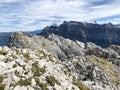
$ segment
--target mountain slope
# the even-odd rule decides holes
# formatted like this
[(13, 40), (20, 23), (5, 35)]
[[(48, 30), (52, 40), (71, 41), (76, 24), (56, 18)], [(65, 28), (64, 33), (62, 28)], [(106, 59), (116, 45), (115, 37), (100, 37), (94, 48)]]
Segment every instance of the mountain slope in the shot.
[[(9, 47), (25, 48), (29, 48), (33, 50), (43, 48), (53, 56), (63, 63), (69, 72), (64, 72), (68, 74), (66, 75), (71, 75), (74, 77), (73, 80), (74, 82), (73, 83), (79, 87), (81, 86), (81, 82), (91, 90), (119, 90), (120, 88), (120, 56), (119, 49), (120, 51), (120, 46), (114, 45), (111, 46), (105, 49), (101, 48), (101, 47), (94, 44), (95, 43), (88, 42), (85, 44), (81, 42), (63, 38), (63, 37), (54, 34), (50, 34), (46, 37), (39, 36), (32, 36), (26, 35), (20, 32), (13, 33), (9, 41)], [(85, 90), (89, 90), (87, 89), (82, 89)], [(77, 89), (72, 89), (75, 90)], [(62, 90), (64, 90), (63, 88)]]

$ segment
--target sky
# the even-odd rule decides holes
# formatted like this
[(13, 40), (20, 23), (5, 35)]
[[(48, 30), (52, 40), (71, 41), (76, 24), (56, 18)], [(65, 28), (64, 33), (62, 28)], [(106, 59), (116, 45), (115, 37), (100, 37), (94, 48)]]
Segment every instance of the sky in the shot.
[(46, 25), (47, 26), (57, 23), (55, 24), (59, 24), (63, 22), (64, 21), (74, 21), (87, 22), (91, 22), (96, 21), (99, 23), (108, 23), (110, 22), (116, 24), (120, 24), (120, 0), (0, 0), (0, 32), (20, 31), (31, 31), (43, 29)]

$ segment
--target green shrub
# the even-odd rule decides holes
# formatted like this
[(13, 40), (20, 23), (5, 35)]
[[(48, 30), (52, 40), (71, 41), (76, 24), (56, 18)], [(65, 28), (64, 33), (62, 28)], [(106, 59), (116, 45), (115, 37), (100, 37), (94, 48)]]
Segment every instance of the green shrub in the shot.
[(0, 55), (7, 55), (9, 53), (6, 51), (0, 51)]
[(46, 56), (45, 52), (42, 50), (38, 50), (39, 54), (43, 54), (43, 56)]
[(35, 77), (35, 82), (36, 80), (37, 85), (39, 85), (40, 81), (38, 77)]
[(11, 59), (10, 58), (6, 58), (5, 61), (5, 63), (11, 62)]
[(44, 43), (41, 45), (44, 47), (46, 47), (46, 44)]
[(75, 85), (81, 90), (90, 90), (88, 87), (83, 84), (79, 82), (74, 82), (74, 86)]
[(16, 63), (15, 65), (14, 63), (13, 68), (17, 67)]
[(31, 78), (29, 78), (27, 79), (18, 81), (16, 84), (16, 85), (25, 86), (31, 85)]
[(43, 68), (39, 68), (39, 70), (43, 75), (46, 71), (44, 67)]
[(52, 86), (54, 86), (56, 82), (56, 81), (55, 77), (51, 76), (47, 76), (46, 79), (47, 82)]
[(23, 55), (26, 59), (31, 60), (32, 58), (28, 55), (30, 54), (24, 53), (23, 54)]
[(27, 75), (29, 72), (30, 71), (27, 71), (23, 74)]
[(40, 76), (40, 75), (45, 73), (46, 72), (45, 68), (35, 68), (33, 72), (34, 72), (34, 76)]
[(40, 75), (45, 73), (46, 72), (45, 67), (41, 68), (38, 67), (38, 62), (37, 61), (31, 65), (33, 66), (32, 69), (32, 70), (34, 74), (34, 76), (40, 76)]
[(34, 76), (40, 76), (40, 74), (39, 69), (35, 69), (33, 73), (34, 73)]
[(33, 63), (32, 66), (37, 68), (38, 66), (38, 61), (37, 61)]
[(39, 78), (36, 77), (35, 80), (38, 86), (39, 86), (43, 89), (41, 90), (50, 90), (47, 88), (47, 84), (43, 83), (40, 82)]
[(5, 86), (4, 84), (0, 84), (0, 90), (4, 90)]
[(0, 82), (1, 84), (3, 80), (3, 76), (0, 75)]

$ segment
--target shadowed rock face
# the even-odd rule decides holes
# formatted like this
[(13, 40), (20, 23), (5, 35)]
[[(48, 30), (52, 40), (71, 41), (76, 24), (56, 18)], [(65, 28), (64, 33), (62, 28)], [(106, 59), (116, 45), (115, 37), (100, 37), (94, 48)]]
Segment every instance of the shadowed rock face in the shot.
[(103, 47), (107, 47), (111, 45), (111, 44), (115, 44), (120, 45), (120, 28), (116, 25), (112, 25), (111, 23), (107, 24), (101, 24), (103, 25), (98, 24), (88, 23), (76, 22), (72, 21), (68, 22), (65, 21), (64, 23), (58, 26), (56, 25), (54, 25), (44, 28), (42, 33), (40, 34), (46, 36), (50, 33), (52, 33), (62, 36), (66, 38), (68, 38), (72, 40), (76, 40), (81, 41), (85, 43), (88, 42), (92, 42), (98, 45)]

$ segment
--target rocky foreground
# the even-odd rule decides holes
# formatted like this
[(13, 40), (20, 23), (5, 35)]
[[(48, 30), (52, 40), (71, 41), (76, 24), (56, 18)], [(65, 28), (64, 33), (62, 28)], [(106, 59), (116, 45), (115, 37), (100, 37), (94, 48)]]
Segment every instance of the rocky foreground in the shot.
[(89, 56), (80, 56), (82, 57), (77, 56), (70, 60), (61, 62), (61, 61), (51, 56), (51, 54), (42, 49), (33, 50), (27, 49), (29, 48), (23, 49), (16, 48), (0, 47), (0, 90), (120, 90), (120, 69), (115, 65), (107, 61), (103, 58), (97, 57), (93, 55)]
[[(62, 63), (58, 60), (51, 56), (50, 53), (49, 53), (44, 50), (36, 50), (32, 51), (29, 49), (21, 49), (4, 47), (0, 47), (0, 90), (79, 90), (79, 88), (84, 88), (87, 90), (89, 90), (84, 84), (80, 83), (76, 83), (78, 82), (74, 80), (74, 76), (72, 74), (68, 69), (66, 65)], [(78, 85), (82, 85), (83, 86), (78, 86)]]

